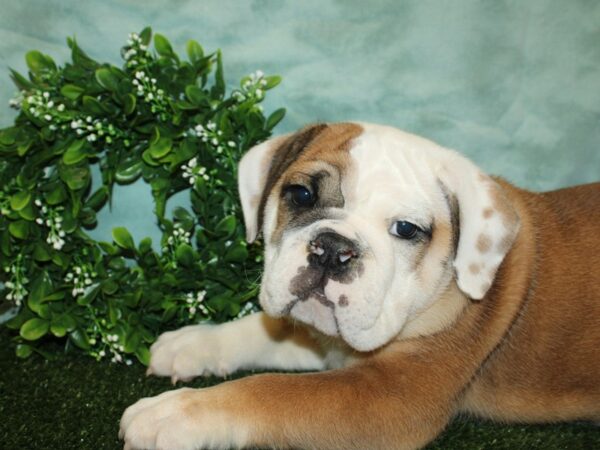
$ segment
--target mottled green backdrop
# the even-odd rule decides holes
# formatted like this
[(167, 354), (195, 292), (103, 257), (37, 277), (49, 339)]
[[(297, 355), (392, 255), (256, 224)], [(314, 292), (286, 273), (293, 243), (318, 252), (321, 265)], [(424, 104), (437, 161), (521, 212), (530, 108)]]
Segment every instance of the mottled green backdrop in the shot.
[[(313, 121), (361, 120), (391, 124), (429, 137), (445, 145), (461, 150), (488, 171), (499, 175), (530, 189), (551, 189), (600, 179), (600, 1), (555, 0), (431, 1), (304, 0), (292, 1), (260, 0), (249, 1), (219, 0), (85, 0), (0, 0), (0, 65), (4, 80), (0, 85), (0, 125), (7, 126), (14, 117), (7, 104), (14, 91), (8, 77), (8, 66), (24, 72), (23, 53), (34, 48), (64, 61), (68, 58), (64, 37), (74, 34), (83, 48), (97, 59), (120, 63), (118, 50), (130, 32), (139, 30), (148, 24), (171, 39), (176, 49), (182, 51), (186, 39), (195, 38), (208, 50), (223, 49), (227, 78), (230, 83), (256, 69), (283, 75), (284, 83), (272, 93), (265, 109), (285, 106), (289, 114), (277, 131), (288, 131)], [(137, 240), (146, 235), (158, 236), (149, 214), (152, 204), (149, 188), (140, 183), (119, 189), (112, 214), (104, 210), (95, 237), (109, 240), (112, 226), (128, 225)]]

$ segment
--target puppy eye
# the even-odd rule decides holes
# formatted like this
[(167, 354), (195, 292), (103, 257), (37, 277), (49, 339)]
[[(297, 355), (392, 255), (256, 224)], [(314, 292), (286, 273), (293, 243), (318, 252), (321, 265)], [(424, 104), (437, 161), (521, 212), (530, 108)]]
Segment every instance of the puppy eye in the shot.
[(294, 205), (300, 207), (309, 207), (313, 206), (316, 200), (315, 196), (305, 187), (301, 185), (292, 185), (286, 188), (286, 192), (288, 193), (289, 197)]
[(389, 231), (393, 235), (394, 235), (403, 239), (411, 239), (415, 237), (420, 229), (417, 225), (407, 221), (398, 221), (393, 223)]

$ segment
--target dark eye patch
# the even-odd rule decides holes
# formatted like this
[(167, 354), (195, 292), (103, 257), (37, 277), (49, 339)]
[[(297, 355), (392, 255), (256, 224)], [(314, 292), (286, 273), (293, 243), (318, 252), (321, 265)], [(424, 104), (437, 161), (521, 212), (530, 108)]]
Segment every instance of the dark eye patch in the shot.
[(288, 198), (291, 204), (299, 208), (308, 208), (313, 207), (317, 200), (316, 192), (311, 192), (311, 190), (304, 186), (299, 184), (288, 185), (284, 190), (284, 196)]

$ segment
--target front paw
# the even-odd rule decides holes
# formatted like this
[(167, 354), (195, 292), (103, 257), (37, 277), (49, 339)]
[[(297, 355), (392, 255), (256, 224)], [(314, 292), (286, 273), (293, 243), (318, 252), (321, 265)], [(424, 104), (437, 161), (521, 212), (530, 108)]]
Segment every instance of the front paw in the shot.
[(206, 325), (191, 325), (175, 331), (163, 333), (151, 347), (150, 351), (151, 355), (148, 373), (160, 376), (170, 376), (174, 384), (178, 380), (187, 381), (197, 376), (205, 376), (214, 375), (222, 377), (230, 374), (238, 368), (234, 364), (235, 357), (229, 356), (226, 347), (222, 344), (219, 331), (222, 326)]
[(243, 424), (235, 422), (232, 416), (222, 409), (218, 409), (217, 405), (222, 405), (221, 399), (213, 394), (213, 388), (197, 390), (189, 388), (183, 388), (166, 392), (154, 397), (142, 399), (125, 410), (121, 419), (119, 437), (125, 441), (124, 450), (142, 449), (147, 450), (159, 449), (164, 450), (188, 450), (206, 448), (221, 448), (242, 447), (246, 444)]

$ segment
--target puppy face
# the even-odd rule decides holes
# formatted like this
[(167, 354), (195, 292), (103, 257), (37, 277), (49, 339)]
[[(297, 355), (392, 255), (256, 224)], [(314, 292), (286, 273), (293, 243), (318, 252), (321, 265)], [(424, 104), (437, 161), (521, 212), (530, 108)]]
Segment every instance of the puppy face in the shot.
[(407, 321), (430, 306), (455, 278), (462, 290), (472, 298), (481, 299), (489, 289), (498, 266), (514, 240), (518, 227), (518, 218), (496, 183), (459, 155), (427, 141), (392, 128), (361, 124), (334, 124), (309, 127), (293, 135), (276, 138), (250, 150), (240, 164), (240, 193), (250, 241), (262, 227), (265, 243), (265, 267), (260, 296), (261, 306), (272, 316), (289, 316), (313, 326), (327, 335), (339, 336), (358, 351), (369, 351), (383, 345), (400, 332)]

